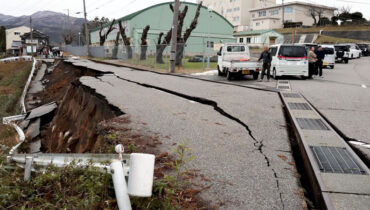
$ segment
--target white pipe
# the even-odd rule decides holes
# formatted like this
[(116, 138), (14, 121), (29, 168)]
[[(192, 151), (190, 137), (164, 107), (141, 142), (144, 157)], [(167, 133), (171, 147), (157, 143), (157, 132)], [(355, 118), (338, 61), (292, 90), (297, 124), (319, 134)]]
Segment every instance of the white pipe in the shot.
[(112, 162), (110, 166), (111, 168), (111, 172), (115, 191), (117, 203), (120, 210), (131, 210), (131, 206), (130, 199), (128, 193), (127, 186), (125, 178), (123, 169), (122, 162), (118, 160), (112, 160)]
[(33, 58), (33, 64), (32, 69), (29, 75), (27, 82), (25, 86), (21, 97), (21, 101), (19, 102), (21, 102), (22, 112), (24, 115), (26, 112), (25, 101), (25, 97), (27, 93), (28, 88), (31, 82), (31, 80), (33, 76), (35, 70), (36, 62), (37, 62), (35, 58)]

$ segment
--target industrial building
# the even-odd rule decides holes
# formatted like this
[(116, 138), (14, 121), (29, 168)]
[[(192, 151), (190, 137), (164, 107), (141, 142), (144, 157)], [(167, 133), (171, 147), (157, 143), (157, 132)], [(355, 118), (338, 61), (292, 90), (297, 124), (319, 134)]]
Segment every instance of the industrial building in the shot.
[[(148, 33), (147, 41), (149, 46), (148, 51), (155, 51), (155, 47), (158, 41), (158, 37), (161, 32), (165, 34), (171, 29), (173, 18), (173, 13), (170, 9), (170, 5), (174, 2), (167, 2), (152, 6), (121, 18), (122, 24), (126, 30), (126, 34), (130, 39), (132, 46), (139, 46), (141, 43), (141, 38), (144, 27), (150, 24), (150, 29)], [(186, 44), (186, 53), (190, 53), (213, 52), (219, 49), (219, 46), (223, 43), (236, 41), (233, 35), (234, 28), (232, 24), (220, 14), (214, 11), (210, 11), (207, 7), (202, 7), (201, 9), (197, 27), (192, 33)], [(186, 2), (181, 2), (180, 11), (186, 6), (188, 6), (188, 11), (184, 21), (183, 32), (189, 27), (195, 15), (198, 4)], [(118, 20), (116, 20), (114, 25), (115, 29), (109, 34), (105, 43), (105, 46), (110, 46), (114, 45), (119, 26), (118, 25)], [(99, 45), (99, 36), (100, 26), (90, 32), (91, 42), (95, 46)], [(108, 29), (111, 23), (108, 23), (103, 26), (104, 27), (103, 31)]]

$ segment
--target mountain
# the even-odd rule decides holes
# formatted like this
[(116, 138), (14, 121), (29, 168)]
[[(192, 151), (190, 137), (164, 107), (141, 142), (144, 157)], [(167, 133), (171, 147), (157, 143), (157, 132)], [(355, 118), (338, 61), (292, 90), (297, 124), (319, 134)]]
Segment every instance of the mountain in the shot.
[[(49, 36), (50, 42), (53, 43), (61, 43), (63, 40), (62, 36), (63, 32), (67, 29), (69, 24), (73, 33), (76, 34), (81, 31), (84, 20), (83, 18), (70, 17), (68, 25), (68, 18), (66, 14), (49, 11), (40, 11), (31, 15), (33, 28)], [(21, 26), (30, 26), (30, 16), (25, 16), (15, 17), (13, 16), (0, 14), (0, 26), (4, 26), (7, 28), (11, 28)]]

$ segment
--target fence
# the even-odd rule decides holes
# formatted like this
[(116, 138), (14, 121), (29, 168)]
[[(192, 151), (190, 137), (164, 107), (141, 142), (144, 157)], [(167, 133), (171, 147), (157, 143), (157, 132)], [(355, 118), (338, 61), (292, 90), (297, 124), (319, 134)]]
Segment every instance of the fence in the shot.
[[(158, 69), (168, 70), (170, 65), (170, 55), (171, 45), (156, 45), (152, 44), (143, 46), (139, 45), (123, 46), (125, 45), (113, 46), (90, 46), (89, 49), (90, 56), (107, 60), (117, 60), (124, 63), (135, 65), (140, 65)], [(179, 44), (178, 46), (177, 65), (184, 69), (190, 70), (195, 69), (205, 69), (207, 68), (216, 69), (217, 64), (217, 50), (220, 48), (212, 43), (210, 44), (199, 43), (201, 44)], [(65, 46), (63, 50), (77, 56), (86, 56), (86, 48), (83, 46)], [(209, 64), (207, 63), (209, 58)]]

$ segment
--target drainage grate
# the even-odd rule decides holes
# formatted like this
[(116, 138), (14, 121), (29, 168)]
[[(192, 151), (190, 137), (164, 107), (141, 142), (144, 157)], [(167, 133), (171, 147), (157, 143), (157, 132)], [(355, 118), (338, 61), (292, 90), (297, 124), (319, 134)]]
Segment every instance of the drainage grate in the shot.
[(365, 175), (367, 174), (363, 168), (358, 164), (354, 158), (348, 151), (346, 148), (337, 147), (317, 146), (312, 146), (311, 149), (319, 166), (321, 172), (329, 173), (333, 173), (356, 174), (361, 174)]
[(297, 93), (283, 93), (283, 96), (289, 98), (301, 98), (301, 96)]
[(330, 130), (321, 119), (302, 118), (297, 118), (298, 123), (299, 125), (302, 129), (311, 130)]
[(290, 82), (288, 81), (282, 80), (281, 82), (280, 79), (278, 83), (284, 84), (288, 84)]
[(312, 110), (310, 106), (306, 103), (288, 103), (289, 107), (294, 110)]
[(290, 87), (288, 86), (278, 86), (278, 89), (290, 89)]

